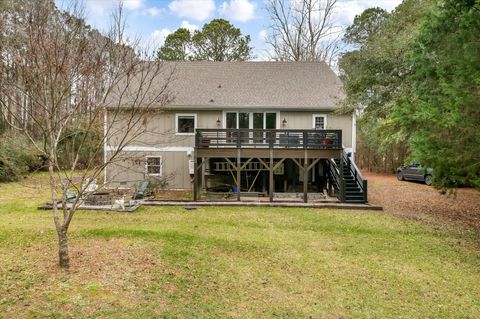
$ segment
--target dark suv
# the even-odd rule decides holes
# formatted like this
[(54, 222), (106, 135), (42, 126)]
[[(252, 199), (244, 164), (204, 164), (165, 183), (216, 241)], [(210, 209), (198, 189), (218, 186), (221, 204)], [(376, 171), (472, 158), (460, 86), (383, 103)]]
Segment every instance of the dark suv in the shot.
[(397, 170), (397, 179), (401, 181), (405, 180), (420, 181), (424, 182), (427, 186), (432, 184), (432, 176), (433, 170), (430, 168), (424, 169), (419, 163), (413, 163), (408, 165), (399, 167)]

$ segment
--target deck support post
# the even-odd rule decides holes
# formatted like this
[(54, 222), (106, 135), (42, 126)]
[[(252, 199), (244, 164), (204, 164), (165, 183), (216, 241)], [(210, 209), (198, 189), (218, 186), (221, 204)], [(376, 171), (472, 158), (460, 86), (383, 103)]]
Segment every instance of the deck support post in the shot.
[(198, 165), (198, 159), (197, 152), (195, 149), (194, 154), (194, 169), (193, 188), (193, 199), (194, 201), (198, 201), (199, 197), (199, 193), (198, 186), (199, 182)]
[(303, 176), (303, 197), (304, 203), (307, 203), (308, 201), (308, 171), (309, 173), (308, 164), (308, 158), (307, 149), (305, 149), (304, 154)]
[(239, 147), (237, 150), (237, 161), (236, 166), (237, 192), (237, 201), (240, 201), (241, 199), (241, 156), (241, 152)]
[(368, 184), (367, 180), (363, 180), (363, 186), (362, 190), (363, 188), (364, 199), (365, 203), (368, 203), (368, 191), (367, 193), (368, 188)]
[(201, 160), (201, 189), (205, 190), (206, 186), (206, 180), (205, 176), (206, 172), (205, 163), (205, 157), (202, 157)]
[(328, 196), (334, 196), (333, 190), (332, 179), (330, 178), (328, 178), (327, 183), (328, 183), (327, 186), (327, 192)]
[(273, 150), (271, 147), (270, 151), (270, 155), (269, 174), (269, 198), (270, 202), (273, 202), (274, 188), (274, 177), (273, 173), (274, 163), (273, 154)]

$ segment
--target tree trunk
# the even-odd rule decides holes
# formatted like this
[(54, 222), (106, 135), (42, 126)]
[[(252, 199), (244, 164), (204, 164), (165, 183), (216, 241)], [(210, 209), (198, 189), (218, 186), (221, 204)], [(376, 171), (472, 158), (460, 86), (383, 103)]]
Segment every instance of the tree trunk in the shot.
[(59, 264), (61, 268), (69, 269), (69, 261), (68, 244), (68, 240), (67, 231), (62, 229), (63, 230), (57, 231), (59, 243)]

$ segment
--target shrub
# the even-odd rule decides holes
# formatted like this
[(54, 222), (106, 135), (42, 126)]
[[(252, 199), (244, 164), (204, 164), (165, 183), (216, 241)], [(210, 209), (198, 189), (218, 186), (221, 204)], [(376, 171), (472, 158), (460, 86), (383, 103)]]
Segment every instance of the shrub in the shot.
[(162, 177), (156, 176), (150, 176), (145, 179), (150, 182), (149, 185), (149, 191), (154, 194), (159, 192), (164, 189), (166, 189), (172, 180), (174, 179), (175, 175), (176, 174), (172, 173), (165, 176), (160, 176)]
[(45, 161), (29, 140), (20, 134), (6, 133), (1, 135), (0, 136), (0, 182), (14, 181), (30, 172), (44, 168)]

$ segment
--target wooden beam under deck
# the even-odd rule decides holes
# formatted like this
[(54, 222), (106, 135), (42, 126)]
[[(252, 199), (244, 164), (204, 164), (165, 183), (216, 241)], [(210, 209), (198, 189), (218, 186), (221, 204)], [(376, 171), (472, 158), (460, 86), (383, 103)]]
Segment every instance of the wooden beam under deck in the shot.
[[(311, 168), (321, 159), (342, 158), (342, 149), (324, 149), (290, 148), (240, 148), (236, 147), (228, 148), (211, 148), (203, 147), (201, 148), (195, 148), (195, 161), (196, 165), (195, 169), (194, 200), (198, 200), (200, 192), (200, 184), (198, 176), (200, 170), (205, 164), (205, 158), (224, 158), (236, 172), (234, 176), (235, 182), (237, 189), (237, 201), (240, 201), (241, 193), (241, 172), (254, 158), (258, 159), (265, 167), (269, 173), (269, 200), (273, 203), (274, 183), (274, 170), (286, 159), (291, 159), (299, 166), (304, 182), (303, 192), (304, 194), (303, 199), (306, 204), (308, 201), (308, 185), (305, 181), (307, 181)], [(245, 157), (247, 161), (243, 163), (240, 160)], [(234, 162), (228, 158), (235, 158)], [(276, 164), (275, 159), (280, 159)], [(297, 159), (303, 159), (300, 163)], [(201, 157), (201, 163), (198, 162)], [(261, 159), (269, 159), (265, 161)]]
[[(310, 170), (322, 159), (342, 159), (342, 130), (318, 130), (314, 129), (308, 130), (266, 129), (196, 129), (195, 136), (195, 157), (194, 200), (198, 200), (200, 196), (200, 187), (205, 188), (205, 159), (214, 158), (223, 158), (235, 172), (230, 170), (237, 188), (237, 200), (240, 201), (241, 191), (241, 173), (245, 170), (249, 170), (248, 166), (254, 159), (258, 159), (268, 173), (270, 201), (273, 201), (274, 185), (274, 171), (287, 159), (293, 160), (298, 166), (304, 181), (303, 190), (304, 203), (308, 201), (308, 179)], [(242, 159), (246, 160), (242, 164)], [(258, 177), (259, 172), (254, 180)]]
[(197, 148), (195, 151), (198, 157), (212, 158), (217, 157), (224, 157), (237, 158), (239, 154), (241, 158), (268, 158), (272, 157), (276, 159), (281, 158), (302, 158), (313, 159), (322, 158), (326, 159), (333, 158), (341, 158), (342, 149), (301, 149), (275, 148), (271, 149), (267, 148), (248, 149), (228, 148)]

